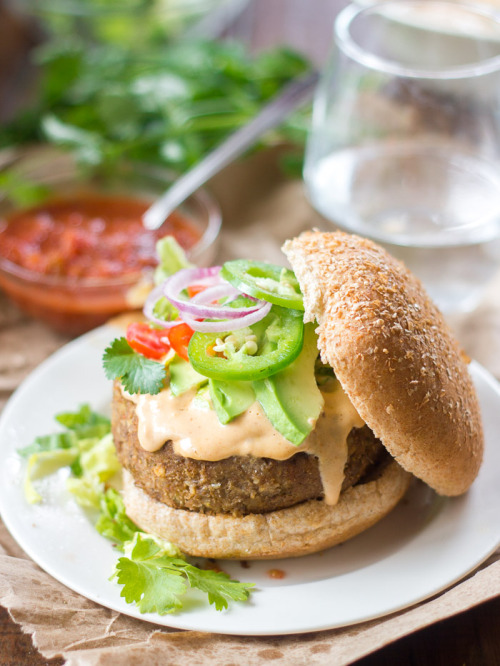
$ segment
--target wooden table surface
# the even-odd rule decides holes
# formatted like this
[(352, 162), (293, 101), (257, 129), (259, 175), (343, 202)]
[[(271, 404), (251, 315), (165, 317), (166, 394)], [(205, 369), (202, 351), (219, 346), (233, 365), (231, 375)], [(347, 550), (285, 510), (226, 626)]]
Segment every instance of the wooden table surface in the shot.
[[(471, 610), (410, 635), (357, 662), (357, 666), (380, 666), (390, 664), (410, 664), (414, 666), (490, 666), (500, 665), (500, 597)], [(288, 43), (305, 52), (318, 64), (323, 61), (328, 48), (334, 16), (345, 3), (341, 0), (254, 0), (236, 20), (228, 33), (247, 39), (257, 50), (276, 43)], [(20, 627), (13, 622), (5, 609), (0, 608), (0, 666), (37, 666), (63, 664), (63, 660), (58, 658), (46, 660), (34, 648), (30, 637), (22, 633)], [(0, 113), (6, 102), (4, 96), (0, 94)], [(5, 45), (0, 24), (0, 46)], [(3, 4), (0, 0), (0, 15)]]

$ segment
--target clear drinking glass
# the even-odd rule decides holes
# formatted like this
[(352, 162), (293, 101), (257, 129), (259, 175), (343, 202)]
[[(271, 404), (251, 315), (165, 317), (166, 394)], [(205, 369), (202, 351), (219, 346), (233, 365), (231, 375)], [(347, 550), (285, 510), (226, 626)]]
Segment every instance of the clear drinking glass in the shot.
[(340, 13), (334, 27), (334, 48), (317, 90), (303, 174), (310, 199), (318, 211), (338, 226), (381, 241), (421, 277), (433, 297), (446, 312), (468, 308), (500, 264), (500, 16), (480, 7), (437, 1), (396, 0), (363, 7), (349, 6)]

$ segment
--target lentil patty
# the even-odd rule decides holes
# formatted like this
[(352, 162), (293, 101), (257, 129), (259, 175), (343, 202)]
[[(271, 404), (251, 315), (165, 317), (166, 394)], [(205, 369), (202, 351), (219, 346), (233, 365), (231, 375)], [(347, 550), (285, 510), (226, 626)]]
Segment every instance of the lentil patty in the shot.
[[(264, 513), (289, 507), (307, 500), (321, 498), (323, 493), (317, 458), (304, 452), (299, 453), (284, 461), (248, 456), (236, 456), (213, 462), (196, 460), (178, 455), (174, 452), (171, 442), (166, 442), (162, 448), (154, 452), (148, 452), (140, 446), (137, 433), (138, 423), (134, 403), (123, 396), (119, 385), (115, 383), (112, 407), (112, 428), (119, 461), (132, 475), (137, 486), (153, 498), (176, 509), (182, 509), (211, 514), (221, 513), (239, 515), (254, 513)], [(351, 431), (347, 439), (349, 458), (344, 470), (345, 475), (342, 491), (358, 483), (374, 464), (381, 461), (386, 451), (367, 426)]]

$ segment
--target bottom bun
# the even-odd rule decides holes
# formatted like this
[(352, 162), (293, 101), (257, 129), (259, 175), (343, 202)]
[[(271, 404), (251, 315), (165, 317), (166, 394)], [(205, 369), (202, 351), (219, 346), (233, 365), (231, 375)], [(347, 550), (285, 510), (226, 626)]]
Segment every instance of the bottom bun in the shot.
[(300, 556), (319, 551), (345, 541), (373, 525), (393, 509), (405, 493), (410, 483), (411, 475), (403, 470), (395, 461), (391, 461), (375, 480), (354, 486), (343, 493), (335, 506), (326, 505), (323, 500), (312, 500), (287, 508), (264, 514), (251, 514), (239, 517), (225, 514), (209, 515), (170, 507), (155, 500), (136, 486), (130, 473), (125, 470), (123, 474), (125, 507), (128, 515), (140, 528), (165, 540), (175, 543), (184, 553), (195, 556), (220, 559), (271, 559)]

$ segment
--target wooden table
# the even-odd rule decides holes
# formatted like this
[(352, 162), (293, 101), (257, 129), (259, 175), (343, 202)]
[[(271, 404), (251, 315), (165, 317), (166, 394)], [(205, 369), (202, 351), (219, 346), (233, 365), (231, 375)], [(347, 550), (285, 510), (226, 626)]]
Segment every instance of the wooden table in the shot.
[[(403, 639), (357, 662), (357, 666), (380, 666), (390, 664), (410, 664), (418, 666), (478, 666), (500, 664), (500, 597), (465, 613), (431, 626)], [(227, 32), (247, 39), (257, 50), (276, 43), (288, 43), (306, 52), (318, 64), (322, 62), (328, 47), (333, 19), (340, 7), (346, 4), (341, 0), (254, 0)], [(30, 637), (22, 633), (20, 628), (11, 620), (6, 610), (0, 607), (0, 666), (37, 666), (63, 664), (63, 659), (45, 660), (33, 647)]]

